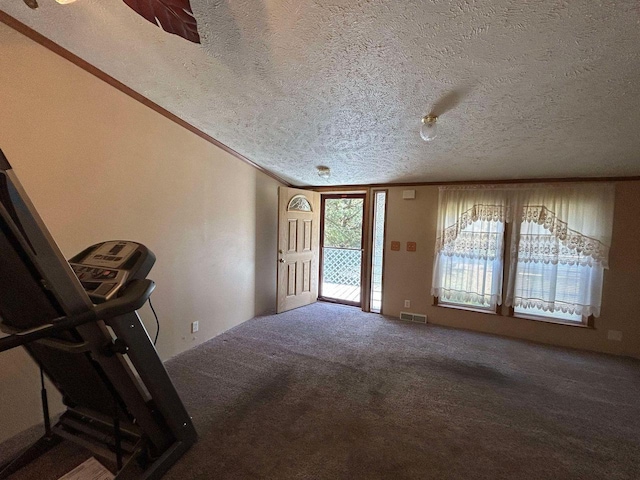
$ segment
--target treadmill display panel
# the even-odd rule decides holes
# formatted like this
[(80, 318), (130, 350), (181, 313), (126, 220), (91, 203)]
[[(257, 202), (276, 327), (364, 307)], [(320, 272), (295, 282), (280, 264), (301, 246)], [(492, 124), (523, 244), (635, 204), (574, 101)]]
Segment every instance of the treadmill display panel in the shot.
[(83, 261), (82, 263), (95, 266), (111, 268), (115, 269), (127, 261), (130, 256), (135, 252), (138, 245), (132, 242), (120, 241), (109, 241), (104, 243), (87, 257)]

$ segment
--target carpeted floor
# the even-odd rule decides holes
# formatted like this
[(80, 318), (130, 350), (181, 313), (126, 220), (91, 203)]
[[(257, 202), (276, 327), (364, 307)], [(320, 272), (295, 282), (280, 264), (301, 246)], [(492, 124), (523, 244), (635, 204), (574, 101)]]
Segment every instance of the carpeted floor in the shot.
[[(404, 323), (349, 307), (319, 303), (284, 314), (255, 318), (168, 362), (167, 366), (199, 431), (200, 440), (164, 477), (168, 479), (570, 479), (640, 479), (640, 361), (550, 347), (493, 336), (433, 326)], [(29, 467), (14, 478), (58, 478), (63, 463), (73, 466), (82, 460), (77, 449), (63, 444), (53, 453), (56, 460)]]

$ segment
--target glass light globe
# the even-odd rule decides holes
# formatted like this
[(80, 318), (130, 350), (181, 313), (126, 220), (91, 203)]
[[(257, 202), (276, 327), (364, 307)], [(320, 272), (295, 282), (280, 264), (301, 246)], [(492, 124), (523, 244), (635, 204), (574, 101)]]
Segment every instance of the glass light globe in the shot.
[(329, 167), (323, 166), (318, 166), (317, 168), (317, 172), (320, 177), (326, 179), (327, 179), (331, 176), (331, 171)]
[(437, 135), (437, 117), (429, 115), (422, 119), (422, 125), (420, 131), (420, 136), (424, 141), (429, 142), (433, 140)]

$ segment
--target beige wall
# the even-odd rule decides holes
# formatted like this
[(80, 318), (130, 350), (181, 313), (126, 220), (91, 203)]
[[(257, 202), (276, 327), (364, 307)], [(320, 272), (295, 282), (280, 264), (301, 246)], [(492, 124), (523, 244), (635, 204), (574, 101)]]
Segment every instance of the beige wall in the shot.
[[(112, 239), (131, 239), (147, 245), (158, 257), (150, 276), (158, 285), (152, 298), (161, 323), (158, 351), (165, 360), (248, 319), (275, 308), (275, 257), (277, 234), (277, 182), (165, 118), (0, 23), (0, 145), (66, 257), (96, 242)], [(40, 421), (38, 376), (32, 361), (19, 349), (0, 355), (0, 441)], [(140, 313), (152, 336), (156, 325), (147, 306)], [(190, 335), (190, 322), (200, 321), (200, 332)], [(61, 410), (60, 401), (54, 399), (53, 411)]]
[[(443, 325), (499, 334), (533, 341), (629, 356), (640, 357), (640, 251), (638, 247), (640, 236), (640, 222), (636, 219), (640, 208), (640, 182), (630, 182), (619, 182), (616, 187), (616, 200), (612, 246), (610, 253), (610, 268), (605, 274), (601, 317), (595, 319), (595, 329), (582, 328), (466, 311), (434, 306), (430, 293), (435, 241), (438, 188), (433, 186), (417, 187), (415, 200), (402, 200), (402, 191), (407, 188), (394, 187), (389, 189), (387, 219), (384, 282), (383, 314), (398, 316), (401, 310), (427, 314), (429, 322)], [(607, 340), (608, 329), (622, 331), (623, 337), (622, 341)], [(417, 253), (406, 252), (406, 241), (417, 241)], [(390, 251), (389, 244), (394, 240), (402, 242), (402, 250), (398, 252)], [(410, 310), (403, 307), (405, 299), (412, 301)]]

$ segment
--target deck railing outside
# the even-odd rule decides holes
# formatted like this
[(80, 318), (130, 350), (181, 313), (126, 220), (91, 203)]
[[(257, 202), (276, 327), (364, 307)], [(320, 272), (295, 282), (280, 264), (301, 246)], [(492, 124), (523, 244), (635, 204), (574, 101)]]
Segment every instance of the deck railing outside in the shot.
[(323, 247), (323, 274), (322, 295), (325, 297), (354, 302), (360, 302), (360, 290), (362, 251), (359, 249)]

